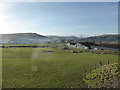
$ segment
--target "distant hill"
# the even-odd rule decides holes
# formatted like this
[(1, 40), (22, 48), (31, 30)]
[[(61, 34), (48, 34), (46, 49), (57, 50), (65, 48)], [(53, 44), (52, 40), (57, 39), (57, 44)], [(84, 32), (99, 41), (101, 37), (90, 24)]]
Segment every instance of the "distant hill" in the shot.
[(60, 43), (65, 42), (63, 43), (70, 42), (74, 42), (89, 41), (93, 41), (105, 43), (107, 42), (108, 43), (112, 43), (110, 42), (115, 43), (119, 40), (117, 39), (120, 39), (120, 33), (119, 35), (115, 34), (117, 35), (113, 34), (112, 36), (112, 34), (106, 35), (93, 36), (84, 38), (81, 39), (80, 37), (72, 36), (46, 36), (40, 35), (36, 33), (16, 33), (12, 34), (0, 34), (0, 40), (1, 38), (0, 43), (6, 44), (8, 43), (12, 44), (13, 42), (14, 44), (19, 43)]
[(38, 39), (39, 38), (46, 38), (46, 36), (40, 35), (36, 33), (16, 33), (14, 34), (2, 34), (3, 38), (5, 37), (8, 38), (13, 38), (17, 37), (22, 38), (30, 38), (28, 39), (34, 38)]
[(16, 33), (14, 34), (2, 34), (1, 33), (0, 38), (2, 38), (2, 42), (0, 43), (38, 43), (45, 42), (47, 39), (47, 37), (45, 36), (34, 33)]
[(92, 36), (88, 38), (104, 38), (108, 37), (111, 38), (116, 37), (120, 37), (120, 34), (104, 34), (104, 35)]
[(104, 42), (109, 43), (112, 42), (110, 43), (114, 42), (115, 43), (116, 41), (117, 43), (120, 38), (120, 34), (106, 34), (106, 35), (92, 36), (84, 39), (84, 40), (93, 41), (101, 42), (106, 43)]
[(73, 40), (78, 39), (78, 37), (72, 36), (46, 36), (51, 39), (55, 39), (68, 40)]
[(10, 44), (25, 43), (58, 43), (65, 42), (65, 40), (75, 40), (76, 37), (74, 36), (46, 36), (40, 35), (36, 33), (16, 33), (12, 34), (0, 34), (0, 39), (3, 39), (1, 40), (0, 41), (0, 43), (7, 44), (9, 43)]

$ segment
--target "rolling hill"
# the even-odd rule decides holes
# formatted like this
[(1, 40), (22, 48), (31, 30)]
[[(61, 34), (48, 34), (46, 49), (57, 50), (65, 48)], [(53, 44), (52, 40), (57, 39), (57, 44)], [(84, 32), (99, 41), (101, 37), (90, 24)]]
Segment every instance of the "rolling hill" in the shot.
[(5, 44), (9, 44), (7, 43), (11, 44), (15, 43), (13, 44), (20, 43), (59, 43), (63, 42), (67, 40), (74, 40), (78, 37), (72, 36), (46, 36), (40, 35), (36, 33), (16, 33), (12, 34), (0, 34), (0, 39), (2, 39), (0, 42), (0, 43)]
[(80, 42), (85, 41), (83, 42), (88, 41), (95, 41), (97, 42), (108, 43), (106, 44), (110, 43), (114, 44), (116, 43), (117, 45), (119, 38), (120, 40), (120, 34), (110, 34), (106, 35), (92, 36), (84, 38), (82, 38), (74, 36), (46, 36), (40, 35), (36, 33), (15, 33), (13, 34), (0, 34), (0, 40), (1, 38), (0, 42), (1, 44), (5, 44), (9, 43), (10, 44), (15, 43), (13, 44), (20, 43), (59, 43), (72, 41), (75, 42)]
[(92, 41), (93, 41), (93, 40), (97, 42), (108, 43), (117, 43), (118, 42), (120, 38), (120, 34), (104, 34), (106, 35), (101, 35), (88, 37), (83, 39), (83, 40)]
[(34, 33), (17, 33), (13, 34), (2, 34), (1, 33), (0, 38), (2, 38), (2, 42), (0, 42), (1, 43), (39, 43), (46, 42), (48, 40), (46, 36), (41, 35)]

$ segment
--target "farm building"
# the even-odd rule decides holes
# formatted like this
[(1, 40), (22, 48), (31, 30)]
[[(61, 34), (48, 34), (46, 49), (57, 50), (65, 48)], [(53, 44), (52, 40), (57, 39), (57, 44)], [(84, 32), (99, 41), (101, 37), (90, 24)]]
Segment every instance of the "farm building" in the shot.
[[(87, 49), (91, 49), (98, 50), (98, 48), (100, 50), (101, 49), (100, 44), (99, 44), (95, 42), (81, 42), (77, 43), (67, 43), (67, 46), (70, 48), (74, 48)], [(99, 45), (99, 48), (98, 47)]]
[(85, 49), (89, 49), (90, 47), (85, 45), (81, 43), (67, 43), (67, 46), (70, 48), (78, 48)]

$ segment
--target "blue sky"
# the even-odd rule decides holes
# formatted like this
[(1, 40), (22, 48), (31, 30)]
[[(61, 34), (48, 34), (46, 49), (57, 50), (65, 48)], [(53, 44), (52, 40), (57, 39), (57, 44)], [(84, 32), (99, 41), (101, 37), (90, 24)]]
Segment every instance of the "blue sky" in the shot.
[(95, 35), (108, 34), (113, 34), (118, 33), (118, 8), (118, 3), (116, 2), (13, 2), (9, 3), (0, 3), (0, 25), (1, 23), (0, 29), (3, 31), (0, 33), (25, 33), (30, 32), (37, 33), (45, 35), (73, 35), (82, 36), (80, 35), (87, 36)]

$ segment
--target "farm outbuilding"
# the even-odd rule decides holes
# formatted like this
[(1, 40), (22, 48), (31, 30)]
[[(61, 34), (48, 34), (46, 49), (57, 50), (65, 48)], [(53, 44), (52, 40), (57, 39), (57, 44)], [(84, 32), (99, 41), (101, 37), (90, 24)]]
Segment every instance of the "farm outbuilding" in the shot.
[(77, 48), (84, 49), (88, 49), (90, 48), (81, 43), (67, 43), (67, 46), (70, 48)]

